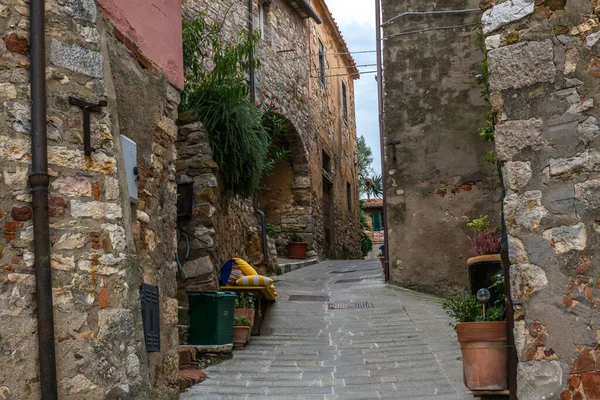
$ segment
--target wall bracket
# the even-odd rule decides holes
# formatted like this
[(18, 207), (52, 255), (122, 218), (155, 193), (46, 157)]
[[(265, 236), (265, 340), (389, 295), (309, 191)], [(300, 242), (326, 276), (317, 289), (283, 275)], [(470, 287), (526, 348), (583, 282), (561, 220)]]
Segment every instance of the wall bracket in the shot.
[(401, 142), (398, 140), (394, 141), (391, 141), (387, 143), (388, 146), (392, 146), (392, 156), (394, 163), (397, 159), (396, 145), (400, 144)]
[(83, 112), (83, 130), (84, 152), (86, 156), (91, 156), (91, 153), (96, 150), (91, 145), (91, 139), (90, 116), (90, 112), (100, 112), (102, 107), (107, 106), (107, 101), (103, 100), (96, 104), (85, 101), (75, 97), (69, 96), (69, 103), (76, 106), (81, 108)]

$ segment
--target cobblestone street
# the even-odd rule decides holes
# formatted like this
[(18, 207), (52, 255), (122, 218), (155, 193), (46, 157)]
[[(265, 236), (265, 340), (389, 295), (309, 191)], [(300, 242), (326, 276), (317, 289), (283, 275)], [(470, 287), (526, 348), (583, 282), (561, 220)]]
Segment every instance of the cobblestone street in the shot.
[[(380, 262), (376, 261), (327, 261), (277, 277), (276, 284), (279, 295), (277, 303), (268, 309), (261, 337), (254, 336), (244, 350), (234, 352), (233, 359), (207, 369), (208, 380), (181, 394), (181, 399), (362, 399), (471, 399), (462, 382), (462, 365), (459, 347), (448, 318), (435, 297), (384, 284)], [(372, 308), (328, 309), (328, 303), (364, 302), (372, 303)], [(329, 301), (289, 301), (290, 295), (331, 296)]]

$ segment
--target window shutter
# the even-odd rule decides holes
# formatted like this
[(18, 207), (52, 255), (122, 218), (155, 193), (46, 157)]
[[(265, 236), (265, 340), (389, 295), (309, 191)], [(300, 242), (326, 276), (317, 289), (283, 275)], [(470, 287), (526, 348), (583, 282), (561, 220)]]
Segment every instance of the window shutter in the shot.
[(381, 231), (382, 227), (381, 220), (381, 213), (379, 212), (373, 212), (372, 215), (372, 227), (373, 231)]

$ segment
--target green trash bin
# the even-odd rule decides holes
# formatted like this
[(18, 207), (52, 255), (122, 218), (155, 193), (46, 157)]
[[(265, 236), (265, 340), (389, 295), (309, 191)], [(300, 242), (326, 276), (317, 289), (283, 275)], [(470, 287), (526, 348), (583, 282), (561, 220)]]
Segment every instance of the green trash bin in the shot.
[(237, 299), (237, 295), (233, 292), (201, 291), (188, 291), (188, 296), (190, 323), (189, 344), (194, 345), (220, 345), (232, 343), (235, 299)]

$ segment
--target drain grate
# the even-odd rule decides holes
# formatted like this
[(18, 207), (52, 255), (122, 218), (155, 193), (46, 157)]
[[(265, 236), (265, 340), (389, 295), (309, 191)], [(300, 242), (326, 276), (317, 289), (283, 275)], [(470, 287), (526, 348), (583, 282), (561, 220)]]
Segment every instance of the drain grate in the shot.
[(260, 332), (260, 336), (273, 336), (275, 331), (275, 328), (261, 328)]
[(331, 271), (330, 274), (344, 274), (349, 273), (356, 272), (356, 269), (352, 270), (343, 270)]
[(338, 302), (334, 303), (329, 303), (328, 308), (328, 309), (332, 310), (339, 309), (357, 309), (372, 308), (374, 307), (372, 302)]
[(339, 283), (348, 283), (361, 282), (362, 280), (362, 278), (359, 278), (355, 279), (344, 279), (335, 281), (334, 283), (338, 284)]
[(305, 295), (290, 295), (289, 300), (290, 301), (321, 301), (328, 302), (331, 298), (328, 296)]

